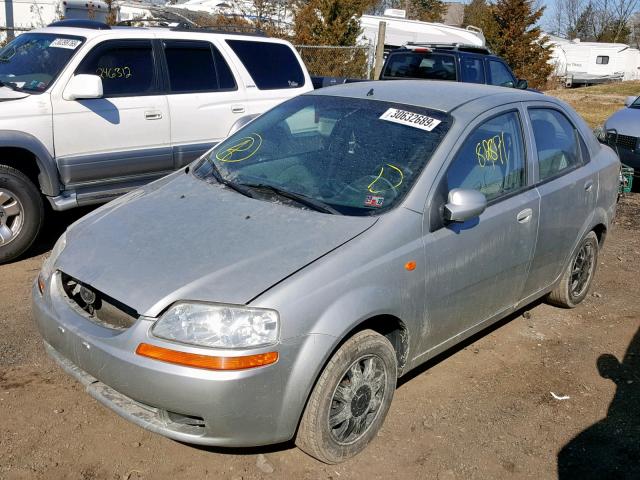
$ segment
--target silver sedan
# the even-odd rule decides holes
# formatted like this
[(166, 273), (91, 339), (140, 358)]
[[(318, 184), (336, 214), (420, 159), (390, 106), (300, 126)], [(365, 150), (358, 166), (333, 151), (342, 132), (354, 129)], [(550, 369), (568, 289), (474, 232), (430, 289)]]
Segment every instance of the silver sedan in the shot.
[(450, 347), (542, 296), (560, 307), (574, 307), (585, 298), (596, 269), (598, 254), (615, 213), (619, 162), (613, 150), (599, 143), (581, 118), (563, 102), (536, 93), (460, 83), (411, 81), (355, 83), (321, 90), (292, 99), (257, 118), (188, 167), (99, 208), (69, 228), (44, 265), (33, 290), (33, 312), (49, 353), (100, 402), (138, 425), (183, 442), (224, 446), (264, 445), (294, 439), (300, 448), (323, 462), (338, 463), (358, 453), (376, 436), (391, 404), (397, 378)]

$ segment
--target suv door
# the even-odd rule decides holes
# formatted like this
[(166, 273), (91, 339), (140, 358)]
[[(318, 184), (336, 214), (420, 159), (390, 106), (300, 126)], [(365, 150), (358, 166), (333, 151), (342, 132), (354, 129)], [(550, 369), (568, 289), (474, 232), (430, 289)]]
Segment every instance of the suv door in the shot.
[(598, 187), (596, 166), (589, 162), (586, 146), (578, 131), (567, 115), (558, 108), (539, 105), (527, 109), (537, 156), (535, 164), (536, 170), (537, 190), (541, 197), (541, 214), (537, 245), (529, 276), (525, 287), (524, 296), (532, 295), (549, 286), (559, 277), (575, 247), (583, 234), (594, 208)]
[(197, 158), (226, 137), (234, 123), (246, 113), (246, 93), (243, 86), (239, 86), (227, 62), (220, 52), (211, 42), (186, 40), (163, 40), (162, 45), (167, 74), (167, 96), (171, 117), (171, 141), (174, 155), (175, 167), (179, 168)]
[(103, 85), (103, 97), (99, 99), (78, 100), (68, 101), (59, 96), (52, 98), (55, 150), (62, 181), (67, 187), (91, 184), (147, 181), (173, 170), (173, 161), (170, 147), (169, 112), (165, 95), (160, 93), (157, 64), (151, 40), (108, 40), (97, 45), (87, 54), (76, 69), (75, 74), (91, 74), (101, 76)]
[(509, 68), (502, 61), (495, 59), (487, 59), (486, 62), (487, 62), (488, 84), (514, 88), (517, 84), (517, 80), (514, 76)]
[[(457, 335), (494, 318), (499, 314), (512, 308), (520, 299), (535, 246), (539, 207), (539, 195), (534, 189), (526, 188), (529, 176), (521, 118), (522, 112), (515, 106), (510, 109), (484, 114), (468, 128), (444, 174), (439, 179), (434, 197), (429, 202), (429, 225), (425, 225), (424, 243), (427, 269), (426, 288), (426, 304), (429, 333), (423, 340), (423, 345), (439, 345)], [(442, 219), (442, 212), (448, 194), (453, 188), (475, 189), (485, 194), (489, 205), (480, 216), (463, 223), (445, 223)]]

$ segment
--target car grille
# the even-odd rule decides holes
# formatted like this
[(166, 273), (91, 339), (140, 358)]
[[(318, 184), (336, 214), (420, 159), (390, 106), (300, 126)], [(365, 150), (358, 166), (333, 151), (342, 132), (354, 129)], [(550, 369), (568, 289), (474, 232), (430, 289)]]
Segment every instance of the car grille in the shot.
[(611, 132), (607, 134), (607, 139), (609, 144), (616, 145), (623, 148), (631, 150), (635, 150), (637, 143), (637, 137), (618, 134)]
[(63, 292), (68, 302), (74, 309), (79, 310), (84, 317), (101, 326), (115, 330), (125, 330), (132, 326), (140, 316), (135, 310), (100, 292), (72, 277), (60, 271)]

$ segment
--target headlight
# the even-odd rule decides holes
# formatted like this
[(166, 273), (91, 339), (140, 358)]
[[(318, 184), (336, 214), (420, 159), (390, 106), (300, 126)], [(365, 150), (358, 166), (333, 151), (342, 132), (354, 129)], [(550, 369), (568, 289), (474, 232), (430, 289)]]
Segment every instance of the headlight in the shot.
[(43, 264), (40, 275), (44, 280), (48, 280), (54, 272), (54, 266), (56, 261), (66, 246), (66, 231), (60, 237), (55, 244), (49, 256)]
[(278, 339), (279, 327), (279, 314), (273, 310), (219, 304), (191, 303), (180, 303), (171, 307), (152, 327), (152, 334), (157, 337), (183, 343), (216, 348), (243, 348), (264, 346), (276, 343)]

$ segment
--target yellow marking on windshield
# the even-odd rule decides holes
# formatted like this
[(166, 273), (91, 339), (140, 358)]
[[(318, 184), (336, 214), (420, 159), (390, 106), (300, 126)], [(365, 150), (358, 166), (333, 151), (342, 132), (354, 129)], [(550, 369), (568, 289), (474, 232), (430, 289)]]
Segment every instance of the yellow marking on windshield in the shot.
[[(216, 153), (216, 159), (222, 162), (233, 163), (244, 161), (252, 157), (260, 149), (262, 142), (262, 138), (258, 133), (254, 133), (241, 139), (235, 144), (223, 150)], [(236, 158), (236, 154), (241, 155)]]
[(484, 168), (489, 161), (495, 169), (496, 162), (502, 164), (508, 163), (509, 160), (504, 141), (504, 132), (501, 133), (480, 141), (476, 145), (476, 154), (479, 165)]
[(385, 168), (386, 167), (382, 166), (380, 171), (376, 178), (368, 185), (367, 190), (371, 193), (377, 194), (388, 190), (392, 188), (396, 188), (402, 184), (404, 177), (404, 175), (401, 169), (391, 164), (387, 164), (385, 165), (395, 170), (399, 173), (400, 177), (398, 183), (389, 188), (384, 189), (380, 190), (375, 190), (372, 188), (382, 177), (384, 173)]

